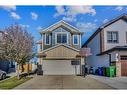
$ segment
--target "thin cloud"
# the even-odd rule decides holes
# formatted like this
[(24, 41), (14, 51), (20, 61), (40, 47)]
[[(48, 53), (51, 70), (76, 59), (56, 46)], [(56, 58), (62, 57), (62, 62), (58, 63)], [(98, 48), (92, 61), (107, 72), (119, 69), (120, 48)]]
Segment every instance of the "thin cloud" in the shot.
[(31, 12), (31, 16), (33, 20), (37, 20), (38, 18), (38, 14), (34, 13), (36, 12)]
[(95, 29), (96, 29), (97, 25), (94, 23), (89, 22), (87, 23), (83, 22), (79, 22), (75, 25), (83, 32), (89, 32)]
[(16, 6), (12, 5), (7, 5), (9, 6), (5, 5), (4, 6), (0, 6), (0, 8), (1, 8), (7, 11), (16, 11)]
[(58, 13), (55, 13), (54, 17), (56, 17), (60, 15), (64, 15), (65, 11), (65, 10), (63, 6), (56, 6), (55, 8), (57, 12)]
[(21, 19), (21, 17), (17, 14), (15, 12), (11, 12), (10, 15), (11, 17), (17, 20)]
[(68, 17), (63, 17), (63, 20), (70, 22), (78, 20), (74, 17), (70, 17), (72, 16)]
[(104, 19), (103, 22), (104, 23), (108, 22), (109, 20), (108, 19)]
[(40, 25), (39, 27), (38, 25), (37, 30), (39, 30), (43, 29)]
[(29, 28), (31, 26), (27, 24), (20, 24), (20, 26), (22, 26), (24, 28)]
[(65, 16), (62, 18), (68, 21), (75, 21), (78, 14), (79, 15), (89, 14), (93, 16), (96, 15), (96, 10), (91, 6), (65, 6), (67, 7), (61, 6), (57, 6), (55, 7), (56, 11), (56, 14), (55, 12), (54, 17), (61, 16)]
[(115, 9), (115, 10), (120, 11), (121, 11), (125, 8), (121, 6), (117, 6)]

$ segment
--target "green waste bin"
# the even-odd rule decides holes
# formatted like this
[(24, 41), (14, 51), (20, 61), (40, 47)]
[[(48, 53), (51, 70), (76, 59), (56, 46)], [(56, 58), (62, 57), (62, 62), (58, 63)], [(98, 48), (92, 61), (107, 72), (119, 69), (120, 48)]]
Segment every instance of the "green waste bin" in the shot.
[(106, 76), (109, 77), (115, 77), (116, 75), (116, 67), (114, 66), (109, 66), (111, 67), (107, 67), (106, 70)]

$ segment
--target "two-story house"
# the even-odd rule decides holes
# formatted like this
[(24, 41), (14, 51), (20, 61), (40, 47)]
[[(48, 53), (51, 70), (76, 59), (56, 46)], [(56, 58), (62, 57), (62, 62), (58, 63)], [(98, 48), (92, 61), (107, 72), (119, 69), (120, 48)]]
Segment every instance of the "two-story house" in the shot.
[(78, 29), (73, 26), (69, 24), (64, 21), (60, 21), (56, 23), (41, 31), (40, 33), (42, 37), (42, 39), (36, 43), (38, 43), (39, 64), (42, 64), (42, 67), (44, 75), (68, 75), (79, 74), (80, 72), (80, 64), (74, 65), (73, 66), (72, 61), (78, 61), (75, 63), (79, 63), (80, 61), (80, 59), (75, 56), (79, 55), (79, 51), (81, 47), (81, 37), (83, 33), (78, 30)]
[(86, 41), (82, 47), (89, 47), (91, 49), (92, 55), (87, 58), (87, 63), (88, 65), (93, 67), (95, 71), (98, 67), (107, 67), (112, 65), (116, 65), (116, 70), (117, 76), (127, 76), (127, 15), (125, 14), (124, 14), (106, 23), (97, 29), (93, 35)]

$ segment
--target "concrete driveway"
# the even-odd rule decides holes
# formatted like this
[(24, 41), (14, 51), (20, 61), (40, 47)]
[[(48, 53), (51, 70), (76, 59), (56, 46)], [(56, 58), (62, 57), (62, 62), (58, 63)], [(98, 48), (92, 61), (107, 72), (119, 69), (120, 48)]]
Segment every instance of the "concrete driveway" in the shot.
[(16, 89), (113, 89), (113, 88), (109, 86), (94, 79), (88, 76), (84, 78), (80, 76), (72, 76), (60, 75), (58, 76), (35, 76), (34, 78), (27, 82), (22, 84), (15, 88)]
[(119, 89), (127, 89), (127, 77), (110, 77), (112, 78), (108, 77), (100, 76), (93, 75), (88, 76), (90, 77), (97, 80), (98, 81), (99, 81), (108, 85), (114, 88)]

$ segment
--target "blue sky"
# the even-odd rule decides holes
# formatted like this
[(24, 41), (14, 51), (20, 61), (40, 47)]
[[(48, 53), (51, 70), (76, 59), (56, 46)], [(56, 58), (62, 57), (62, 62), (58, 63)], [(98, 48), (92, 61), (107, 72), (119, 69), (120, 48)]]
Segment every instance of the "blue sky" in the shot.
[(63, 20), (76, 27), (82, 32), (85, 32), (82, 39), (82, 44), (88, 39), (90, 35), (92, 35), (99, 26), (116, 17), (124, 13), (127, 13), (127, 6), (0, 6), (0, 28), (1, 30), (8, 26), (12, 24), (17, 23), (23, 26), (28, 28), (29, 32), (31, 32), (33, 36), (34, 36), (36, 41), (40, 39), (41, 38), (39, 33), (40, 29), (43, 29), (55, 23), (60, 20)]

